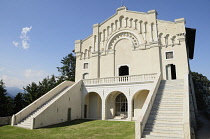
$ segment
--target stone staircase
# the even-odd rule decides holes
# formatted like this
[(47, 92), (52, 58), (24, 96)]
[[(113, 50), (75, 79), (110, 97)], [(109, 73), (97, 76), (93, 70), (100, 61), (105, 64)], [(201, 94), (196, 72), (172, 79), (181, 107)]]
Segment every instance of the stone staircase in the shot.
[(33, 117), (35, 117), (40, 114), (43, 110), (53, 103), (55, 99), (56, 100), (59, 96), (60, 98), (59, 94), (61, 94), (64, 90), (68, 88), (68, 87), (65, 88), (61, 91), (59, 92), (53, 97), (45, 103), (40, 107), (36, 109), (36, 110), (31, 113), (25, 118), (20, 122), (14, 126), (25, 128), (31, 129), (31, 125), (32, 123)]
[(149, 138), (168, 139), (183, 139), (184, 137), (183, 124), (183, 110), (184, 84), (184, 80), (166, 80), (168, 81), (162, 80), (157, 93), (157, 94), (147, 122), (144, 129), (142, 138)]

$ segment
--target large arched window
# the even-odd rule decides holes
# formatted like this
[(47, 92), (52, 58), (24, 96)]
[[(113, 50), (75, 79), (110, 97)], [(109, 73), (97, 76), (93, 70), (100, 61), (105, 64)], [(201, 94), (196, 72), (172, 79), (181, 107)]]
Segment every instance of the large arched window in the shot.
[(127, 116), (127, 108), (128, 110), (127, 100), (126, 96), (122, 93), (118, 95), (115, 100), (115, 116)]

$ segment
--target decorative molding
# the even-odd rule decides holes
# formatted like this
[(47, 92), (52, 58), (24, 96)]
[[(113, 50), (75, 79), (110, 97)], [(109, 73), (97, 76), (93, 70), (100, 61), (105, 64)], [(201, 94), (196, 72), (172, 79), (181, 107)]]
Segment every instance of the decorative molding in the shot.
[(108, 42), (107, 43), (106, 47), (106, 51), (109, 50), (114, 49), (115, 46), (118, 41), (121, 41), (119, 40), (126, 38), (124, 39), (129, 39), (132, 43), (134, 48), (137, 47), (140, 43), (140, 37), (139, 39), (137, 35), (134, 35), (134, 33), (128, 30), (123, 30), (119, 32), (118, 32), (111, 37), (110, 38)]

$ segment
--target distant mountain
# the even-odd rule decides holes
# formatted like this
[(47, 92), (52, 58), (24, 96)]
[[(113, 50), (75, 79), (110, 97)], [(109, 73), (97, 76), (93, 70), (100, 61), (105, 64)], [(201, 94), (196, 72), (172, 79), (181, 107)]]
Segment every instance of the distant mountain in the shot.
[(6, 94), (6, 95), (12, 98), (14, 98), (14, 96), (9, 93)]
[(24, 90), (16, 87), (6, 87), (7, 92), (8, 96), (12, 96), (11, 97), (13, 96), (13, 99), (20, 91), (20, 93), (24, 93)]

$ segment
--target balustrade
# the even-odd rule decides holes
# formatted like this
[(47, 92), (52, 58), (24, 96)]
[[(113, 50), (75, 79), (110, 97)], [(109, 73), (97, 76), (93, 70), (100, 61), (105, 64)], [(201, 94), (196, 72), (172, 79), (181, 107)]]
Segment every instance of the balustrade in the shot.
[(89, 85), (104, 84), (108, 84), (121, 83), (125, 83), (140, 82), (154, 81), (157, 75), (158, 74), (145, 74), (141, 75), (134, 75), (126, 76), (110, 77), (104, 78), (88, 79), (84, 79), (83, 81), (85, 85)]

